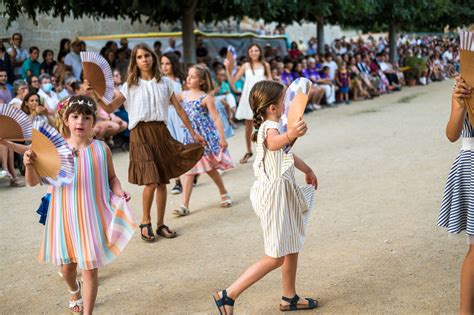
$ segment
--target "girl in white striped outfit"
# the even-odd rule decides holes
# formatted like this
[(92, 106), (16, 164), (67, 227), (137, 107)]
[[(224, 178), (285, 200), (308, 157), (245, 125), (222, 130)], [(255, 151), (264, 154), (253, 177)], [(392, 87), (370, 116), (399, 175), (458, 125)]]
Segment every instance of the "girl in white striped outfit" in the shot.
[(438, 219), (438, 225), (445, 227), (452, 233), (459, 233), (466, 229), (468, 240), (469, 248), (461, 269), (461, 281), (460, 285), (461, 293), (460, 314), (474, 314), (474, 128), (468, 119), (467, 110), (464, 100), (473, 97), (472, 91), (472, 87), (468, 86), (462, 78), (458, 77), (453, 91), (451, 115), (446, 130), (446, 135), (450, 141), (455, 142), (462, 136), (462, 148), (450, 171), (447, 182)]
[(278, 130), (279, 122), (283, 110), (284, 86), (276, 81), (262, 81), (255, 84), (250, 93), (250, 102), (254, 115), (253, 120), (256, 131), (252, 140), (257, 142), (257, 155), (254, 165), (254, 171), (257, 178), (252, 188), (250, 197), (256, 214), (260, 218), (264, 236), (265, 256), (246, 270), (235, 282), (226, 289), (214, 293), (214, 298), (220, 314), (233, 315), (234, 300), (246, 289), (276, 268), (282, 267), (283, 295), (280, 305), (280, 310), (289, 311), (315, 308), (319, 303), (315, 300), (310, 298), (300, 299), (296, 293), (295, 285), (298, 255), (303, 246), (305, 229), (305, 214), (309, 213), (309, 207), (301, 189), (296, 185), (294, 174), (295, 167), (304, 173), (307, 183), (317, 188), (317, 178), (311, 168), (291, 152), (285, 153), (284, 148), (298, 137), (303, 136), (307, 130), (306, 123), (302, 120), (289, 127), (287, 132), (280, 134)]

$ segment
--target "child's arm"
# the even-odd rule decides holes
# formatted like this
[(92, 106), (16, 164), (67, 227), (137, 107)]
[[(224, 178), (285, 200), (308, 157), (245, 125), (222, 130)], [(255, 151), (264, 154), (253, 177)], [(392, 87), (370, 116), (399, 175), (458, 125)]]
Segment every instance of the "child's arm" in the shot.
[(264, 62), (264, 66), (267, 78), (267, 80), (273, 80), (271, 72), (270, 65), (266, 62)]
[(107, 158), (107, 166), (109, 185), (113, 193), (123, 198), (128, 202), (130, 199), (130, 195), (129, 193), (122, 190), (121, 184), (117, 176), (116, 175), (113, 164), (113, 161), (110, 149), (106, 146)]
[(304, 135), (307, 130), (307, 126), (305, 120), (301, 120), (294, 123), (293, 127), (289, 128), (287, 132), (280, 134), (277, 129), (269, 129), (265, 140), (265, 144), (266, 148), (272, 151), (276, 151), (282, 149), (288, 144), (292, 143), (296, 138)]
[(25, 180), (28, 186), (35, 186), (39, 184), (40, 182), (39, 177), (33, 164), (36, 157), (35, 153), (31, 150), (27, 150), (24, 154), (23, 159), (23, 161), (25, 165)]
[(464, 105), (464, 99), (467, 99), (471, 97), (472, 90), (461, 77), (456, 77), (456, 85), (452, 93), (452, 108), (450, 118), (447, 125), (446, 130), (446, 136), (452, 143), (458, 140), (461, 134), (463, 126), (463, 122), (466, 114), (466, 109)]
[(232, 88), (233, 87), (234, 87), (235, 82), (237, 82), (243, 75), (247, 66), (247, 63), (241, 66), (237, 73), (236, 73), (234, 77), (232, 77), (231, 73), (229, 67), (228, 69), (229, 63), (227, 59), (224, 61), (224, 65), (225, 67), (228, 80)]
[(226, 140), (222, 121), (216, 109), (213, 97), (208, 95), (204, 98), (203, 103), (207, 108), (211, 117), (213, 120), (219, 134), (219, 142), (222, 148), (226, 148), (228, 145)]
[(17, 153), (23, 155), (26, 151), (30, 149), (32, 147), (29, 145), (24, 145), (1, 139), (0, 137), (0, 145), (3, 145)]
[(293, 153), (294, 163), (295, 167), (299, 170), (305, 174), (305, 179), (307, 184), (314, 186), (316, 190), (317, 189), (318, 183), (317, 177), (316, 176), (312, 169), (301, 159), (294, 154)]
[(186, 127), (189, 131), (194, 140), (204, 146), (206, 145), (206, 143), (203, 137), (195, 132), (188, 118), (186, 113), (179, 103), (174, 93), (171, 96), (170, 100), (172, 104), (175, 108), (178, 115), (181, 119)]

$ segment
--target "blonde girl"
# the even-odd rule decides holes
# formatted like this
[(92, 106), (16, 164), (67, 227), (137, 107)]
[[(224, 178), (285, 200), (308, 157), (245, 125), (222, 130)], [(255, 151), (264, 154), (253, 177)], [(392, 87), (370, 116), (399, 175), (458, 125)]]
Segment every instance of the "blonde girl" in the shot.
[[(197, 65), (190, 68), (188, 72), (187, 84), (190, 90), (180, 93), (178, 99), (181, 101), (194, 129), (205, 137), (206, 145), (203, 156), (196, 165), (183, 176), (183, 192), (181, 202), (181, 206), (173, 211), (174, 215), (182, 216), (190, 214), (189, 203), (193, 187), (193, 180), (195, 175), (207, 173), (217, 186), (221, 197), (221, 207), (230, 207), (232, 204), (232, 200), (225, 187), (221, 176), (217, 170), (227, 170), (233, 167), (233, 163), (231, 158), (227, 149), (228, 144), (225, 138), (223, 124), (215, 106), (214, 99), (212, 96), (207, 94), (213, 90), (212, 80), (208, 69), (204, 66)], [(183, 143), (190, 143), (194, 142), (192, 137), (185, 129)]]

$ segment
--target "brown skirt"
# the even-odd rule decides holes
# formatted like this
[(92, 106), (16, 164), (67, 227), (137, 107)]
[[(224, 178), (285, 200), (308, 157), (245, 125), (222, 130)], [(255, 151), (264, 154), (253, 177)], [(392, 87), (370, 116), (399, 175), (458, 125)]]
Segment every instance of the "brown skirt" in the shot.
[(185, 145), (177, 141), (172, 138), (165, 123), (157, 120), (152, 122), (141, 122), (134, 128), (130, 131), (130, 161), (128, 174), (130, 183), (141, 185), (156, 183), (161, 184), (168, 184), (171, 179), (176, 178), (188, 171), (201, 159), (204, 149), (201, 145), (197, 143)]

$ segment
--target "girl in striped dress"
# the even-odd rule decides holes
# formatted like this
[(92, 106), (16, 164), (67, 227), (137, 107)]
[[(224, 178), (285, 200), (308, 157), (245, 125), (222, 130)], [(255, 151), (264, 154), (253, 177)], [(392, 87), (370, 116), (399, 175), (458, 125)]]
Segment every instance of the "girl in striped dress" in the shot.
[(446, 130), (446, 135), (451, 142), (457, 141), (461, 135), (462, 139), (462, 146), (461, 151), (452, 166), (447, 182), (438, 219), (438, 225), (447, 228), (449, 233), (459, 233), (465, 229), (467, 233), (469, 248), (461, 269), (461, 314), (474, 314), (474, 129), (468, 118), (465, 100), (472, 97), (472, 87), (468, 86), (462, 78), (458, 77), (453, 91), (451, 115)]
[(306, 215), (310, 209), (301, 189), (296, 184), (294, 176), (295, 167), (305, 174), (307, 184), (317, 187), (317, 178), (311, 168), (290, 151), (286, 154), (284, 149), (298, 137), (303, 136), (307, 131), (306, 123), (301, 120), (293, 125), (283, 134), (279, 134), (279, 121), (283, 111), (284, 86), (280, 83), (273, 81), (262, 81), (255, 84), (250, 93), (250, 102), (254, 115), (254, 126), (256, 130), (252, 140), (256, 142), (257, 154), (254, 164), (254, 172), (257, 178), (252, 188), (250, 196), (254, 210), (260, 219), (264, 238), (265, 256), (246, 270), (236, 281), (224, 290), (215, 292), (213, 297), (219, 310), (220, 314), (232, 314), (234, 301), (242, 292), (276, 268), (282, 267), (283, 295), (280, 304), (280, 311), (290, 311), (306, 309), (314, 309), (319, 303), (315, 300), (310, 298), (300, 299), (296, 293), (295, 287), (298, 255), (302, 248), (304, 239)]
[[(76, 313), (92, 314), (98, 290), (98, 269), (116, 258), (128, 243), (136, 228), (136, 224), (127, 204), (130, 198), (129, 194), (123, 191), (120, 182), (115, 173), (110, 150), (104, 142), (92, 139), (92, 131), (96, 118), (96, 105), (89, 96), (74, 96), (69, 101), (63, 115), (58, 117), (61, 132), (74, 152), (74, 178), (71, 184), (52, 188), (51, 196), (43, 240), (39, 255), (39, 260), (61, 266), (63, 277), (69, 289), (69, 310)], [(26, 166), (26, 181), (31, 187), (39, 184), (40, 180), (33, 166), (35, 154), (29, 149), (24, 156), (24, 162)], [(83, 270), (84, 289), (76, 278), (78, 265)]]

